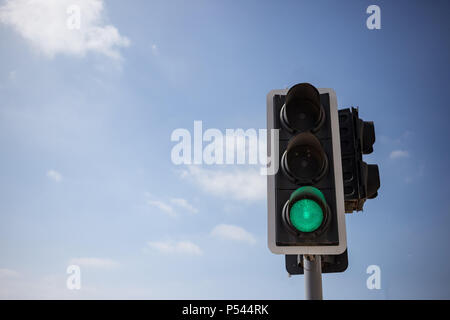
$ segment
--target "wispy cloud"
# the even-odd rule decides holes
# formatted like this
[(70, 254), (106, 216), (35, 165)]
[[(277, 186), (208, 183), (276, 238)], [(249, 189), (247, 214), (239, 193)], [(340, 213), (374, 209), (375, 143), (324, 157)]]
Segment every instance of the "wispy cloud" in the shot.
[(48, 178), (56, 182), (58, 182), (62, 181), (62, 174), (55, 170), (48, 170), (46, 175), (47, 175)]
[(151, 48), (153, 55), (158, 56), (159, 54), (159, 49), (157, 45), (155, 44), (153, 44)]
[(74, 258), (69, 261), (69, 264), (81, 266), (80, 267), (92, 268), (107, 269), (108, 269), (116, 267), (119, 265), (116, 261), (109, 259), (103, 258), (87, 257), (83, 257), (81, 258)]
[(185, 199), (181, 198), (174, 198), (170, 199), (171, 203), (191, 213), (198, 213), (198, 209), (196, 208), (192, 205)]
[(395, 138), (389, 136), (383, 135), (381, 135), (377, 138), (381, 143), (389, 145), (395, 145), (400, 146), (405, 144), (411, 141), (411, 140), (414, 136), (414, 132), (409, 130), (405, 130), (401, 135)]
[(231, 240), (235, 241), (244, 242), (252, 245), (256, 243), (256, 239), (251, 233), (247, 231), (243, 228), (238, 226), (225, 224), (220, 224), (213, 228), (211, 235), (215, 237), (227, 240)]
[(264, 199), (266, 195), (266, 183), (265, 176), (260, 175), (258, 170), (254, 169), (236, 169), (232, 171), (210, 169), (206, 169), (196, 166), (189, 166), (187, 169), (182, 171), (181, 177), (192, 181), (200, 187), (204, 192), (226, 198), (231, 198), (236, 200), (255, 201)]
[(394, 159), (405, 158), (409, 157), (409, 152), (404, 150), (395, 150), (391, 152), (389, 157), (391, 158), (389, 159)]
[(158, 208), (161, 211), (165, 213), (170, 216), (174, 217), (178, 216), (178, 212), (180, 211), (192, 213), (198, 213), (198, 209), (191, 204), (184, 198), (172, 198), (165, 200), (155, 199), (155, 197), (149, 193), (144, 194), (147, 198), (147, 205)]
[(0, 278), (15, 278), (20, 277), (20, 273), (16, 271), (11, 269), (1, 268), (0, 269)]
[(405, 178), (405, 182), (407, 183), (411, 183), (416, 180), (422, 178), (425, 174), (425, 165), (421, 164), (417, 169), (418, 170), (412, 170), (408, 173), (411, 173)]
[(13, 70), (9, 72), (9, 80), (12, 82), (16, 82), (17, 78), (17, 71), (15, 70)]
[(172, 217), (176, 216), (176, 214), (173, 208), (173, 207), (162, 201), (156, 200), (147, 200), (147, 204), (154, 207), (158, 208), (158, 209)]
[[(83, 56), (88, 52), (96, 52), (117, 60), (121, 58), (119, 48), (128, 46), (130, 42), (126, 37), (121, 36), (117, 28), (112, 25), (105, 25), (104, 0), (7, 0), (0, 8), (0, 22), (12, 27), (37, 50), (50, 58), (58, 54), (65, 54), (77, 56)], [(80, 22), (79, 27), (73, 28), (71, 22), (76, 20)]]
[(162, 253), (169, 254), (177, 254), (194, 255), (199, 256), (203, 254), (203, 252), (199, 246), (189, 241), (154, 241), (146, 243), (151, 248)]

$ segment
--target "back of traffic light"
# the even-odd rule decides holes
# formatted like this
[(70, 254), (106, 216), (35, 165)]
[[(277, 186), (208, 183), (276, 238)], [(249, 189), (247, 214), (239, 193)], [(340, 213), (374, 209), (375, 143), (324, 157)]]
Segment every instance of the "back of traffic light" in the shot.
[[(287, 90), (272, 90), (267, 97), (267, 112), (269, 135), (272, 129), (279, 130), (278, 149), (279, 153), (280, 169), (275, 175), (268, 175), (268, 242), (271, 252), (279, 254), (340, 254), (346, 250), (345, 216), (338, 113), (336, 95), (332, 89), (317, 89), (309, 83), (301, 83)], [(270, 139), (268, 139), (268, 150), (272, 149), (270, 145)]]
[(339, 110), (339, 116), (343, 175), (343, 179), (345, 203), (345, 213), (351, 213), (354, 211), (361, 211), (366, 200), (375, 198), (378, 194), (378, 190), (380, 186), (379, 170), (377, 165), (373, 164), (368, 164), (363, 161), (363, 155), (372, 153), (375, 140), (375, 131), (373, 122), (364, 121), (359, 118), (358, 108), (349, 108), (347, 109)]

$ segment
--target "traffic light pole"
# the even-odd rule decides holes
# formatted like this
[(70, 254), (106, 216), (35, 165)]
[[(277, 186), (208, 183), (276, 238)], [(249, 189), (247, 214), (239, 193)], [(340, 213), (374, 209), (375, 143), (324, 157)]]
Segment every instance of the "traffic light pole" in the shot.
[(322, 300), (323, 298), (322, 292), (321, 257), (320, 255), (304, 255), (303, 260), (303, 264), (305, 284), (305, 296), (306, 300)]

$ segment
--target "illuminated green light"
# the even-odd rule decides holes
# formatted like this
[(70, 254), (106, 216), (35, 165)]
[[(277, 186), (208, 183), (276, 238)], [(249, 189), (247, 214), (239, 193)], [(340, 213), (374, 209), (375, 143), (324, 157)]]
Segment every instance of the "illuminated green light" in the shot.
[(313, 200), (309, 199), (303, 199), (294, 203), (291, 208), (289, 213), (291, 222), (293, 226), (297, 229), (302, 232), (312, 232), (318, 229), (322, 223), (324, 218), (324, 214), (321, 207)]
[(318, 189), (314, 187), (310, 186), (306, 186), (299, 188), (291, 194), (290, 200), (294, 199), (296, 196), (307, 193), (310, 193), (318, 197), (324, 202), (326, 202), (326, 200), (322, 192)]

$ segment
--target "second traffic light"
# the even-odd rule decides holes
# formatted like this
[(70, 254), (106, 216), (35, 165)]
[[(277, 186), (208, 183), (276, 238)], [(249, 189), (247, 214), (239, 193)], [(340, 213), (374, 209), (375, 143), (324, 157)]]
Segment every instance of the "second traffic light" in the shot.
[(363, 155), (372, 153), (375, 140), (375, 131), (373, 122), (369, 121), (363, 121), (359, 116), (358, 109), (353, 108), (339, 110), (340, 131), (343, 175), (345, 206), (345, 212), (350, 213), (363, 210), (365, 200), (377, 197), (380, 186), (380, 181), (378, 165), (374, 164), (367, 164), (363, 159)]
[[(287, 90), (274, 90), (269, 93), (267, 103), (268, 129), (279, 129), (278, 149), (280, 154), (271, 156), (278, 156), (280, 163), (280, 170), (274, 175), (268, 175), (268, 221), (269, 247), (273, 253), (282, 254), (340, 254), (346, 250), (345, 221), (339, 126), (336, 95), (332, 89), (317, 89), (309, 83), (300, 83)], [(268, 150), (271, 150), (270, 139), (268, 139)]]

